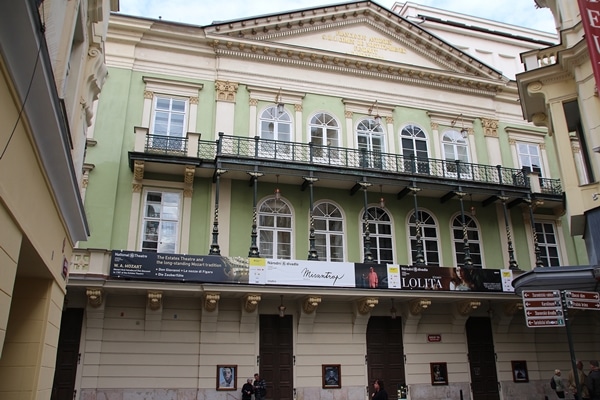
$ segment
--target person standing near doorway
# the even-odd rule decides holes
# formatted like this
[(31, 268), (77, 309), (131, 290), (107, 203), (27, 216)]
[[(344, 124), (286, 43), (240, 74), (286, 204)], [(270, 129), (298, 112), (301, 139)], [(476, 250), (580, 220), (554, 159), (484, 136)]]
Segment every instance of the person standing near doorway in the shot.
[(372, 400), (388, 400), (388, 395), (384, 387), (384, 385), (383, 381), (379, 379), (375, 379), (374, 384), (373, 382), (374, 392), (372, 396)]
[(266, 381), (260, 377), (259, 373), (255, 373), (254, 376), (254, 383), (253, 381), (255, 400), (263, 400), (266, 396)]

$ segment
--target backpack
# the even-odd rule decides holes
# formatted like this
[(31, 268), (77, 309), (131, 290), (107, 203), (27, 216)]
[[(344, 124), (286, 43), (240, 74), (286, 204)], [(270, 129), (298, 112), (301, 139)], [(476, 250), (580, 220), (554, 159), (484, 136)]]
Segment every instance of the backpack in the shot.
[(556, 382), (554, 378), (554, 375), (551, 379), (550, 383), (550, 387), (554, 390), (556, 389)]

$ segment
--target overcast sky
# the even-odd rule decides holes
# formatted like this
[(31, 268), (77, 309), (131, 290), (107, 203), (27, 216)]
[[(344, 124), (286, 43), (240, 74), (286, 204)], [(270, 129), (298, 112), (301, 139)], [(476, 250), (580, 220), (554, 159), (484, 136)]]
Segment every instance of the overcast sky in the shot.
[[(124, 14), (152, 18), (161, 18), (165, 20), (204, 26), (217, 21), (223, 21), (326, 5), (343, 3), (343, 0), (287, 0), (283, 1), (251, 0), (226, 0), (222, 1), (202, 0), (120, 0), (120, 12)], [(548, 8), (536, 9), (534, 0), (504, 0), (500, 1), (480, 0), (413, 0), (410, 2), (488, 19), (548, 32), (556, 33), (552, 15)], [(404, 1), (386, 0), (375, 0), (376, 3), (389, 9), (397, 2), (404, 3)]]

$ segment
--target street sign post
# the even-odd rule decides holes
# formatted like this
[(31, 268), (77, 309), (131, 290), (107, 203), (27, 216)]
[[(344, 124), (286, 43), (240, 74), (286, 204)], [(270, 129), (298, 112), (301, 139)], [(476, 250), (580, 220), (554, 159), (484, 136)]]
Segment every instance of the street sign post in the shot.
[(539, 327), (561, 327), (565, 326), (565, 322), (563, 309), (561, 301), (561, 295), (559, 290), (540, 290), (538, 291), (523, 291), (522, 296), (527, 326), (532, 328)]
[(575, 291), (565, 291), (565, 295), (566, 303), (568, 308), (578, 309), (595, 310), (600, 310), (600, 294), (597, 292)]

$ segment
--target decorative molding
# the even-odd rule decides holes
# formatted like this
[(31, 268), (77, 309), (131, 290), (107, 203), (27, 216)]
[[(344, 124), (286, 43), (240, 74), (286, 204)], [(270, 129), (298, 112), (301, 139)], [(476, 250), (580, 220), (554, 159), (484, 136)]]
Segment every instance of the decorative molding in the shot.
[(353, 112), (351, 111), (345, 111), (345, 118), (350, 119), (354, 118), (353, 117)]
[(516, 301), (506, 304), (504, 307), (504, 314), (507, 316), (512, 316), (519, 312), (523, 310), (523, 305), (522, 301)]
[(366, 297), (368, 298), (364, 298), (357, 301), (357, 305), (359, 313), (363, 315), (368, 314), (378, 303), (378, 298), (372, 297)]
[(439, 129), (439, 124), (436, 122), (431, 122), (431, 128), (434, 132), (435, 131)]
[(539, 126), (548, 127), (549, 125), (549, 121), (547, 115), (544, 113), (534, 113), (532, 117), (532, 121), (535, 126)]
[(409, 305), (409, 310), (412, 315), (417, 315), (421, 314), (423, 310), (427, 309), (431, 304), (432, 303), (430, 299), (422, 298), (418, 299), (410, 300)]
[(469, 315), (471, 313), (476, 310), (480, 305), (481, 307), (481, 301), (473, 300), (464, 300), (466, 301), (462, 301), (457, 304), (457, 309), (460, 315), (465, 316)]
[(393, 124), (394, 122), (394, 118), (391, 116), (385, 116), (386, 125), (387, 124)]
[(258, 304), (261, 300), (261, 295), (255, 294), (248, 294), (244, 296), (243, 300), (244, 306), (243, 306), (245, 311), (249, 313), (256, 311)]
[(484, 136), (489, 137), (498, 137), (498, 130), (499, 120), (484, 118), (481, 119), (484, 130)]
[(152, 91), (145, 90), (143, 94), (144, 99), (152, 99), (154, 94)]
[(193, 189), (189, 188), (185, 188), (183, 191), (183, 194), (185, 198), (192, 198), (193, 194)]
[(132, 186), (132, 192), (135, 193), (141, 193), (143, 185), (139, 183), (133, 183)]
[(215, 86), (217, 93), (217, 101), (221, 101), (234, 102), (236, 101), (236, 95), (239, 85), (238, 83), (227, 81), (219, 81), (219, 80), (215, 82)]
[(206, 311), (211, 312), (215, 311), (218, 305), (218, 303), (220, 299), (220, 294), (218, 293), (205, 293), (203, 297), (204, 303), (203, 307)]
[(92, 307), (96, 308), (100, 306), (102, 304), (103, 298), (103, 293), (102, 289), (94, 288), (87, 288), (86, 291), (86, 295), (88, 299), (88, 304)]
[(302, 104), (294, 104), (295, 113), (296, 112), (301, 112), (303, 111), (303, 107)]
[(199, 98), (197, 96), (193, 96), (189, 98), (189, 101), (191, 105), (198, 105), (199, 103)]
[(145, 166), (144, 161), (139, 160), (135, 160), (134, 163), (134, 179), (137, 181), (142, 181), (144, 176), (144, 172)]
[(310, 296), (306, 298), (305, 298), (303, 302), (303, 309), (305, 313), (310, 314), (314, 312), (319, 304), (321, 303), (322, 299), (320, 296)]
[(186, 166), (185, 168), (184, 179), (184, 183), (187, 185), (193, 185), (195, 174), (195, 166)]
[(161, 308), (162, 306), (162, 292), (160, 291), (148, 291), (147, 294), (147, 300), (148, 308), (155, 311)]
[(258, 99), (252, 98), (249, 101), (249, 105), (252, 106), (256, 107), (258, 104)]

